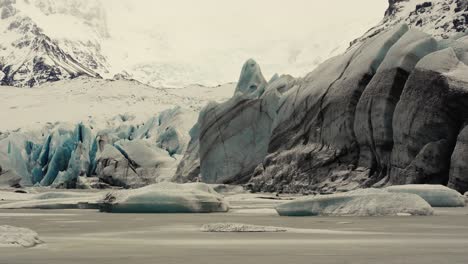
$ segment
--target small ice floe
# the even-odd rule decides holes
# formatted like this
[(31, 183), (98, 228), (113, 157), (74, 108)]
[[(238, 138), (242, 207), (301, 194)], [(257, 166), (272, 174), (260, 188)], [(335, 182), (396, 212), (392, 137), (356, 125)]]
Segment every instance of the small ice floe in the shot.
[(270, 226), (264, 226), (254, 225), (235, 223), (213, 223), (211, 224), (206, 224), (201, 227), (201, 231), (204, 232), (245, 232), (249, 233), (260, 232), (285, 232), (289, 230), (286, 228)]
[(392, 186), (385, 188), (386, 191), (394, 193), (406, 193), (415, 194), (419, 196), (429, 203), (433, 207), (465, 207), (465, 198), (458, 192), (445, 186), (439, 185), (402, 185), (400, 186)]
[(406, 193), (391, 193), (384, 190), (376, 189), (363, 189), (345, 193), (327, 195), (321, 195), (304, 198), (282, 204), (276, 207), (277, 212), (282, 216), (396, 216), (400, 214), (421, 215), (432, 215), (434, 211), (432, 207), (423, 199), (418, 195)]
[(34, 195), (28, 195), (26, 200), (20, 201), (15, 201), (3, 204), (0, 205), (0, 209), (77, 209), (81, 208), (79, 204), (84, 204), (93, 205), (93, 209), (98, 209), (97, 204), (98, 200), (102, 200), (103, 194), (101, 193), (85, 193), (63, 192), (47, 192)]
[(42, 240), (40, 240), (37, 233), (29, 229), (10, 226), (6, 225), (2, 225), (0, 228), (0, 246), (13, 246), (32, 247), (44, 243)]
[(139, 189), (129, 190), (121, 190), (109, 193), (104, 199), (101, 205), (100, 211), (114, 213), (198, 213), (227, 212), (229, 209), (229, 204), (225, 201), (223, 197), (213, 190), (213, 188), (205, 184), (201, 183), (178, 184), (166, 182), (147, 186)]

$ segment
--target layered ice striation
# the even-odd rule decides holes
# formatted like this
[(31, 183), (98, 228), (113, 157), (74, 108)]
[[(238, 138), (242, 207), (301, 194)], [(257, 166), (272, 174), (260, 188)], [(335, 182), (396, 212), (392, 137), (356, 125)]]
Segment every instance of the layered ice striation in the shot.
[(167, 182), (147, 186), (139, 189), (115, 191), (106, 195), (101, 205), (101, 211), (113, 213), (198, 213), (227, 212), (229, 209), (229, 205), (223, 198), (208, 185), (201, 183), (175, 184)]
[(188, 152), (176, 176), (176, 180), (181, 181), (194, 177), (198, 170), (197, 166), (192, 165), (199, 155), (199, 168), (201, 180), (207, 183), (232, 183), (248, 181), (249, 175), (266, 154), (271, 125), (274, 120), (262, 106), (263, 102), (259, 97), (264, 93), (266, 82), (257, 63), (253, 60), (249, 60), (244, 64), (234, 97), (223, 103), (210, 103), (201, 111), (198, 122), (192, 130), (193, 137), (198, 135), (198, 139), (192, 139)]
[(394, 135), (394, 145), (391, 158), (392, 167), (390, 173), (390, 181), (394, 184), (412, 184), (433, 183), (446, 185), (449, 181), (449, 186), (463, 193), (468, 188), (466, 175), (461, 172), (468, 163), (463, 154), (464, 131), (462, 130), (468, 120), (466, 115), (468, 103), (468, 68), (466, 62), (466, 51), (468, 47), (468, 43), (458, 40), (452, 43), (449, 47), (428, 55), (419, 61), (408, 80), (395, 110), (393, 125)]
[(276, 207), (277, 212), (282, 216), (385, 216), (410, 215), (433, 215), (433, 208), (424, 200), (419, 196), (415, 194), (403, 193), (391, 193), (384, 190), (376, 189), (364, 189), (347, 193), (343, 193), (328, 195), (320, 195), (313, 197), (300, 199), (290, 202), (282, 204)]
[(366, 167), (371, 168), (373, 174), (377, 175), (374, 179), (375, 182), (379, 180), (384, 176), (391, 165), (390, 156), (393, 146), (393, 117), (395, 109), (408, 78), (410, 74), (414, 69), (419, 60), (428, 54), (437, 50), (438, 46), (437, 41), (433, 38), (426, 34), (413, 29), (410, 29), (393, 45), (372, 79), (362, 94), (356, 107), (354, 130), (360, 149), (359, 165)]
[(231, 99), (223, 103), (212, 103), (206, 106), (201, 112), (197, 123), (191, 132), (193, 137), (183, 160), (177, 171), (175, 180), (181, 182), (199, 179), (207, 183), (244, 183), (249, 180), (254, 170), (263, 159), (267, 153), (272, 126), (276, 115), (276, 110), (281, 94), (289, 89), (292, 77), (286, 76), (275, 78), (269, 83), (265, 81), (259, 66), (254, 60), (250, 59), (244, 64), (235, 94)]
[(28, 132), (14, 132), (0, 140), (0, 164), (11, 172), (21, 177), (21, 185), (34, 185), (49, 186), (61, 188), (76, 188), (79, 177), (85, 177), (98, 176), (101, 181), (113, 185), (125, 187), (136, 187), (170, 179), (173, 175), (181, 156), (185, 152), (190, 138), (188, 132), (195, 113), (181, 108), (175, 108), (163, 112), (153, 117), (143, 124), (134, 123), (131, 117), (121, 117), (115, 125), (103, 130), (95, 130), (92, 124), (86, 124), (81, 123), (74, 126), (63, 123), (48, 126), (38, 133)]
[(444, 186), (440, 185), (402, 185), (400, 186), (392, 186), (385, 188), (386, 191), (394, 193), (408, 193), (415, 194), (419, 196), (429, 203), (433, 207), (465, 207), (465, 198), (461, 194), (454, 190)]

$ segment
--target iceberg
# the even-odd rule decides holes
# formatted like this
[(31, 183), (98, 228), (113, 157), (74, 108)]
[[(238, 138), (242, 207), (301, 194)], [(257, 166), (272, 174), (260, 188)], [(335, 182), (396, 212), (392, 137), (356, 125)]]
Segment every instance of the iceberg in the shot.
[(214, 223), (212, 224), (206, 224), (201, 227), (201, 232), (230, 232), (243, 233), (248, 232), (246, 233), (268, 232), (287, 232), (289, 229), (285, 228), (270, 226), (264, 226), (254, 225), (235, 223)]
[(278, 214), (282, 216), (380, 216), (415, 215), (432, 215), (434, 211), (428, 203), (418, 195), (406, 193), (392, 193), (378, 189), (364, 189), (351, 192), (327, 195), (321, 195), (299, 199), (294, 201), (282, 204), (276, 207)]
[[(47, 192), (35, 195), (28, 194), (24, 194), (11, 202), (5, 203), (0, 205), (0, 209), (43, 209), (47, 210), (62, 209), (98, 209), (97, 203), (103, 199), (103, 193), (94, 193), (90, 192), (86, 193), (82, 192), (78, 193), (70, 192)], [(82, 207), (83, 204), (87, 205), (87, 207)], [(5, 196), (8, 198), (10, 195)]]
[(150, 185), (139, 189), (115, 191), (107, 194), (101, 204), (100, 208), (102, 212), (117, 213), (199, 213), (226, 212), (229, 210), (229, 206), (222, 196), (217, 193), (209, 186), (205, 184), (199, 183), (178, 184), (172, 183), (161, 183)]
[(0, 228), (0, 246), (20, 246), (29, 248), (44, 243), (39, 237), (37, 233), (31, 229), (15, 227), (14, 226), (2, 225)]
[(392, 186), (385, 188), (386, 191), (394, 193), (408, 193), (415, 194), (419, 196), (429, 203), (433, 207), (465, 207), (465, 199), (461, 194), (454, 190), (444, 186), (440, 185), (402, 185), (400, 186)]

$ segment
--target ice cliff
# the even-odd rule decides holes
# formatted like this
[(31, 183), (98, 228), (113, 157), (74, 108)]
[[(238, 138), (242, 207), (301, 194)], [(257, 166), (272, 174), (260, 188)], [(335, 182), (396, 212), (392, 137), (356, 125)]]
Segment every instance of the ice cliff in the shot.
[(265, 82), (256, 63), (251, 59), (244, 65), (236, 94), (226, 103), (209, 105), (201, 113), (193, 134), (191, 151), (187, 152), (179, 168), (175, 179), (179, 181), (189, 181), (199, 176), (202, 181), (213, 183), (245, 183), (254, 191), (285, 192), (320, 192), (325, 193), (364, 187), (378, 187), (397, 184), (443, 184), (462, 192), (468, 191), (466, 148), (466, 133), (468, 97), (468, 46), (467, 37), (454, 36), (446, 39), (439, 39), (403, 24), (397, 24), (354, 44), (345, 54), (330, 59), (302, 79), (288, 76), (274, 77), (269, 83)]
[(38, 133), (31, 131), (10, 133), (0, 140), (0, 162), (5, 171), (21, 176), (20, 184), (24, 186), (38, 185), (65, 188), (75, 188), (80, 177), (97, 177), (103, 182), (111, 185), (129, 188), (139, 187), (169, 179), (174, 173), (178, 163), (186, 149), (190, 138), (188, 132), (194, 112), (180, 108), (174, 108), (161, 112), (142, 124), (132, 122), (132, 117), (123, 115), (118, 117), (119, 121), (105, 129), (95, 129), (92, 124), (81, 123), (74, 125), (63, 123), (51, 124)]

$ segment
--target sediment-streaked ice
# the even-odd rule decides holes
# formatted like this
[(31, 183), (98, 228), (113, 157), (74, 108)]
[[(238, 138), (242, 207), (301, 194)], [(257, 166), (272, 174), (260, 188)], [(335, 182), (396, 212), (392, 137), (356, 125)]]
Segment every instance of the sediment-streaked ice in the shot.
[(383, 190), (375, 189), (364, 189), (346, 193), (326, 195), (322, 195), (300, 199), (290, 202), (282, 204), (276, 207), (277, 212), (282, 216), (396, 216), (401, 214), (420, 215), (432, 215), (434, 211), (430, 205), (418, 195), (403, 193), (390, 193)]
[(415, 194), (419, 196), (429, 203), (433, 207), (465, 207), (465, 199), (461, 194), (454, 190), (444, 186), (440, 185), (402, 185), (400, 186), (391, 186), (386, 188), (387, 192), (398, 193), (408, 193)]

